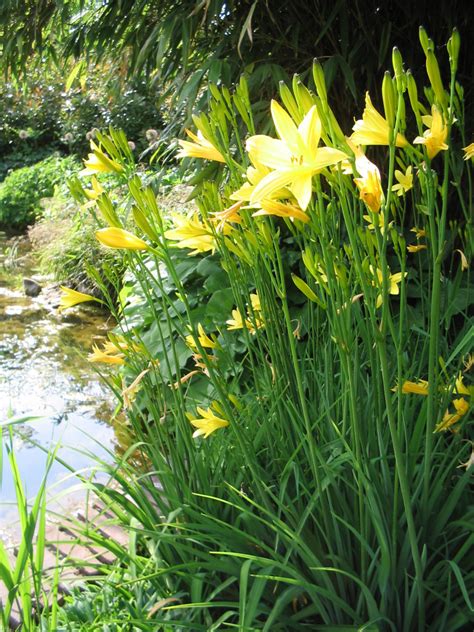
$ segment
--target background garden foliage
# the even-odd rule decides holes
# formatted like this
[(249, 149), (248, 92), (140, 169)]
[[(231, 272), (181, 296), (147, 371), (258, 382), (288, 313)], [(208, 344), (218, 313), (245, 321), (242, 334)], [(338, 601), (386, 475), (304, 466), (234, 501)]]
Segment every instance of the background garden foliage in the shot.
[[(454, 31), (446, 46), (437, 46), (421, 28), (419, 50), (413, 50), (413, 31), (424, 3), (409, 8), (397, 1), (376, 9), (371, 3), (221, 3), (79, 2), (45, 0), (24, 15), (0, 13), (7, 64), (18, 71), (32, 46), (41, 46), (45, 54), (89, 50), (102, 60), (116, 43), (132, 72), (148, 77), (174, 109), (161, 143), (197, 104), (180, 152), (192, 191), (181, 210), (168, 212), (156, 198), (164, 186), (162, 163), (144, 170), (125, 133), (113, 127), (95, 135), (82, 171), (69, 185), (77, 210), (73, 251), (89, 250), (93, 231), (102, 245), (85, 268), (119, 324), (103, 345), (93, 344), (89, 360), (113, 367), (105, 376), (116, 395), (120, 445), (112, 463), (99, 463), (114, 481), (113, 487), (85, 480), (131, 535), (127, 551), (93, 531), (86, 534), (119, 557), (106, 578), (43, 612), (41, 626), (88, 631), (100, 625), (116, 630), (343, 630), (466, 630), (473, 625), (472, 496), (469, 488), (472, 460), (472, 298), (470, 262), (472, 258), (472, 82), (461, 84), (473, 52)], [(433, 20), (435, 36), (448, 27), (457, 5), (451, 1)], [(79, 6), (83, 11), (75, 29), (51, 32), (52, 19), (66, 27)], [(94, 298), (66, 291), (62, 307)], [(395, 34), (402, 50), (387, 60)], [(267, 77), (284, 80), (277, 93)], [(109, 259), (102, 268), (94, 263), (103, 254)], [(311, 64), (315, 52), (326, 59)], [(32, 520), (39, 520), (39, 499)]]

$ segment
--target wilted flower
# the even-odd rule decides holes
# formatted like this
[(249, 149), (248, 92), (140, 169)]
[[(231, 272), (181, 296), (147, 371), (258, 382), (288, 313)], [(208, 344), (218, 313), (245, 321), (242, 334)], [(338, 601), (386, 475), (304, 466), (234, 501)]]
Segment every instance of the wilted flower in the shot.
[(427, 246), (424, 244), (414, 244), (416, 245), (411, 245), (407, 246), (407, 251), (411, 253), (416, 253), (422, 250), (427, 249)]

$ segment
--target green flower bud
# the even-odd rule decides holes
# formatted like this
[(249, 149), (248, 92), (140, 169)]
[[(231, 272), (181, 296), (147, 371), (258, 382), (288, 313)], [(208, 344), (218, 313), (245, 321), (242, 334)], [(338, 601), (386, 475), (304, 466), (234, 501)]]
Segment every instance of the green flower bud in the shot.
[(281, 99), (284, 106), (287, 110), (293, 120), (298, 124), (302, 121), (303, 117), (299, 111), (298, 105), (291, 91), (287, 85), (282, 81), (280, 83), (279, 90)]
[(396, 96), (390, 72), (386, 70), (382, 84), (382, 93), (384, 109), (385, 113), (385, 117), (391, 128), (393, 128), (395, 122), (396, 112)]
[(448, 41), (447, 46), (448, 51), (449, 55), (450, 64), (452, 72), (456, 72), (457, 68), (458, 61), (461, 41), (460, 40), (460, 35), (458, 29), (454, 28), (451, 36)]
[(432, 50), (428, 49), (426, 56), (426, 65), (427, 73), (437, 101), (444, 106), (447, 104), (446, 95), (442, 82), (439, 67), (436, 56)]
[(430, 46), (429, 43), (430, 41), (426, 32), (426, 31), (423, 26), (419, 26), (419, 36), (420, 42), (426, 56)]
[(323, 104), (327, 104), (327, 94), (325, 78), (323, 69), (321, 64), (315, 59), (313, 62), (312, 73), (313, 71), (313, 77), (317, 93)]

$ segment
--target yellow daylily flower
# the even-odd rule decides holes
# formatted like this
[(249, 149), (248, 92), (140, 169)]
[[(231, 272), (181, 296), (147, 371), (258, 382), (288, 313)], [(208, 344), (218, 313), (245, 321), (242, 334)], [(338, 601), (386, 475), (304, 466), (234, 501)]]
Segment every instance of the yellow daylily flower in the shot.
[[(198, 325), (198, 340), (202, 347), (205, 348), (214, 349), (219, 348), (219, 344), (211, 339), (205, 332), (203, 327), (200, 322)], [(193, 335), (191, 334), (185, 337), (186, 344), (195, 351), (199, 350), (198, 349)]]
[(125, 364), (124, 354), (120, 352), (118, 348), (114, 346), (114, 352), (109, 348), (105, 348), (105, 344), (101, 350), (97, 345), (92, 345), (92, 353), (88, 355), (89, 362), (98, 362), (112, 364), (118, 364), (122, 365)]
[(420, 136), (416, 137), (413, 142), (415, 144), (424, 144), (426, 148), (429, 160), (432, 160), (440, 151), (449, 149), (446, 142), (448, 130), (443, 118), (442, 114), (434, 104), (432, 107), (432, 114), (422, 116), (422, 121), (428, 128), (424, 133), (422, 137)]
[(248, 309), (248, 317), (244, 319), (239, 309), (232, 310), (232, 318), (226, 321), (228, 331), (237, 330), (245, 328), (249, 330), (251, 334), (255, 334), (258, 329), (264, 327), (264, 322), (261, 316), (261, 307), (260, 298), (257, 293), (252, 293), (250, 296), (251, 311)]
[(308, 215), (294, 204), (286, 204), (276, 200), (264, 199), (260, 203), (261, 209), (253, 213), (253, 216), (271, 215), (281, 217), (292, 219), (296, 219), (305, 223), (309, 222), (310, 218)]
[(204, 439), (217, 430), (229, 426), (229, 421), (215, 415), (211, 408), (207, 410), (197, 406), (197, 413), (202, 416), (199, 418), (195, 418), (190, 414), (187, 415), (190, 422), (197, 429), (193, 434), (193, 438), (203, 435)]
[(456, 412), (449, 412), (449, 410), (446, 411), (441, 422), (437, 424), (435, 428), (435, 432), (438, 432), (447, 430), (455, 424), (468, 412), (469, 408), (469, 403), (463, 398), (458, 398), (453, 400), (453, 404)]
[(177, 155), (178, 158), (182, 158), (189, 157), (205, 159), (225, 163), (225, 159), (216, 147), (208, 140), (204, 137), (201, 131), (199, 131), (195, 134), (186, 128), (185, 133), (191, 138), (193, 142), (182, 140), (178, 141), (181, 148)]
[(360, 198), (372, 212), (376, 213), (380, 210), (384, 197), (381, 181), (380, 171), (376, 165), (369, 160), (360, 149), (352, 143), (351, 139), (348, 139), (348, 143), (355, 155), (355, 165), (360, 177), (354, 178), (354, 182), (358, 188), (360, 193)]
[(250, 204), (260, 203), (263, 199), (270, 198), (278, 191), (286, 187), (296, 199), (300, 207), (304, 211), (310, 203), (312, 192), (312, 179), (314, 175), (321, 172), (324, 168), (342, 161), (347, 157), (342, 151), (328, 147), (318, 147), (321, 136), (321, 121), (317, 112), (316, 106), (312, 106), (298, 127), (295, 124), (289, 115), (276, 101), (272, 100), (271, 105), (272, 118), (280, 140), (263, 135), (252, 136), (247, 140), (246, 147), (256, 162), (273, 170), (258, 181), (251, 193)]
[[(389, 145), (390, 128), (386, 119), (376, 110), (371, 101), (369, 92), (366, 92), (365, 101), (365, 108), (361, 119), (357, 120), (353, 127), (353, 133), (350, 138), (352, 142), (358, 145)], [(395, 142), (395, 146), (400, 147), (405, 147), (410, 144), (402, 134), (398, 133)]]
[[(394, 295), (399, 295), (399, 289), (398, 285), (402, 280), (403, 277), (407, 275), (407, 272), (403, 273), (399, 272), (400, 273), (390, 274), (388, 278), (389, 286), (388, 290), (389, 294)], [(373, 285), (381, 288), (383, 284), (383, 272), (379, 268), (375, 269), (370, 265), (370, 270), (374, 277)], [(378, 308), (382, 305), (383, 299), (382, 294), (379, 294), (377, 298), (376, 307)]]
[(174, 245), (179, 248), (195, 249), (188, 255), (194, 255), (201, 252), (214, 251), (216, 245), (215, 240), (210, 227), (199, 219), (197, 211), (186, 215), (178, 213), (172, 214), (172, 220), (175, 227), (164, 232), (165, 239), (178, 242)]
[(394, 174), (398, 184), (392, 185), (392, 191), (397, 193), (398, 196), (402, 196), (413, 187), (413, 178), (412, 167), (410, 164), (407, 168), (405, 175), (399, 170), (395, 170)]
[(119, 163), (107, 156), (93, 140), (91, 140), (90, 144), (92, 151), (88, 156), (88, 160), (83, 160), (85, 168), (78, 173), (81, 176), (93, 175), (97, 173), (113, 173), (111, 172), (119, 173), (123, 171), (123, 167)]
[(110, 248), (118, 249), (141, 250), (148, 250), (148, 245), (143, 240), (126, 230), (116, 227), (107, 227), (96, 232), (96, 237), (101, 244)]
[(80, 292), (64, 286), (60, 286), (62, 293), (60, 299), (59, 310), (61, 311), (68, 308), (76, 305), (83, 302), (94, 301), (99, 302), (97, 298), (93, 296)]
[(407, 251), (411, 253), (416, 253), (422, 250), (427, 249), (427, 246), (424, 244), (414, 244), (416, 245), (411, 245), (407, 246)]
[(463, 148), (464, 154), (463, 160), (468, 160), (474, 157), (474, 142)]

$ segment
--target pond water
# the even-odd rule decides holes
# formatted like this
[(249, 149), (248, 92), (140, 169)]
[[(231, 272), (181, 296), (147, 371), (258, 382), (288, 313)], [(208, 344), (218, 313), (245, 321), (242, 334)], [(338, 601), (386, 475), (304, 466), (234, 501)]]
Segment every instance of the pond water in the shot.
[[(35, 298), (26, 297), (22, 285), (22, 277), (32, 275), (34, 264), (27, 250), (13, 253), (4, 236), (0, 235), (0, 424), (8, 418), (33, 416), (39, 418), (14, 425), (13, 446), (27, 497), (34, 497), (44, 475), (47, 450), (60, 443), (58, 455), (76, 470), (91, 468), (94, 464), (93, 454), (110, 461), (108, 450), (113, 450), (115, 445), (114, 430), (110, 423), (114, 404), (109, 389), (100, 379), (86, 356), (91, 347), (91, 340), (104, 335), (113, 324), (91, 308), (76, 308), (60, 313), (55, 305), (59, 301), (45, 291)], [(3, 430), (3, 476), (0, 480), (0, 537), (4, 524), (10, 524), (16, 513), (15, 491), (7, 456), (5, 444), (10, 444), (9, 433)], [(77, 485), (79, 479), (69, 477), (67, 483), (63, 480), (69, 472), (60, 463), (55, 462), (48, 477), (48, 487), (54, 486), (55, 493), (66, 486)]]

